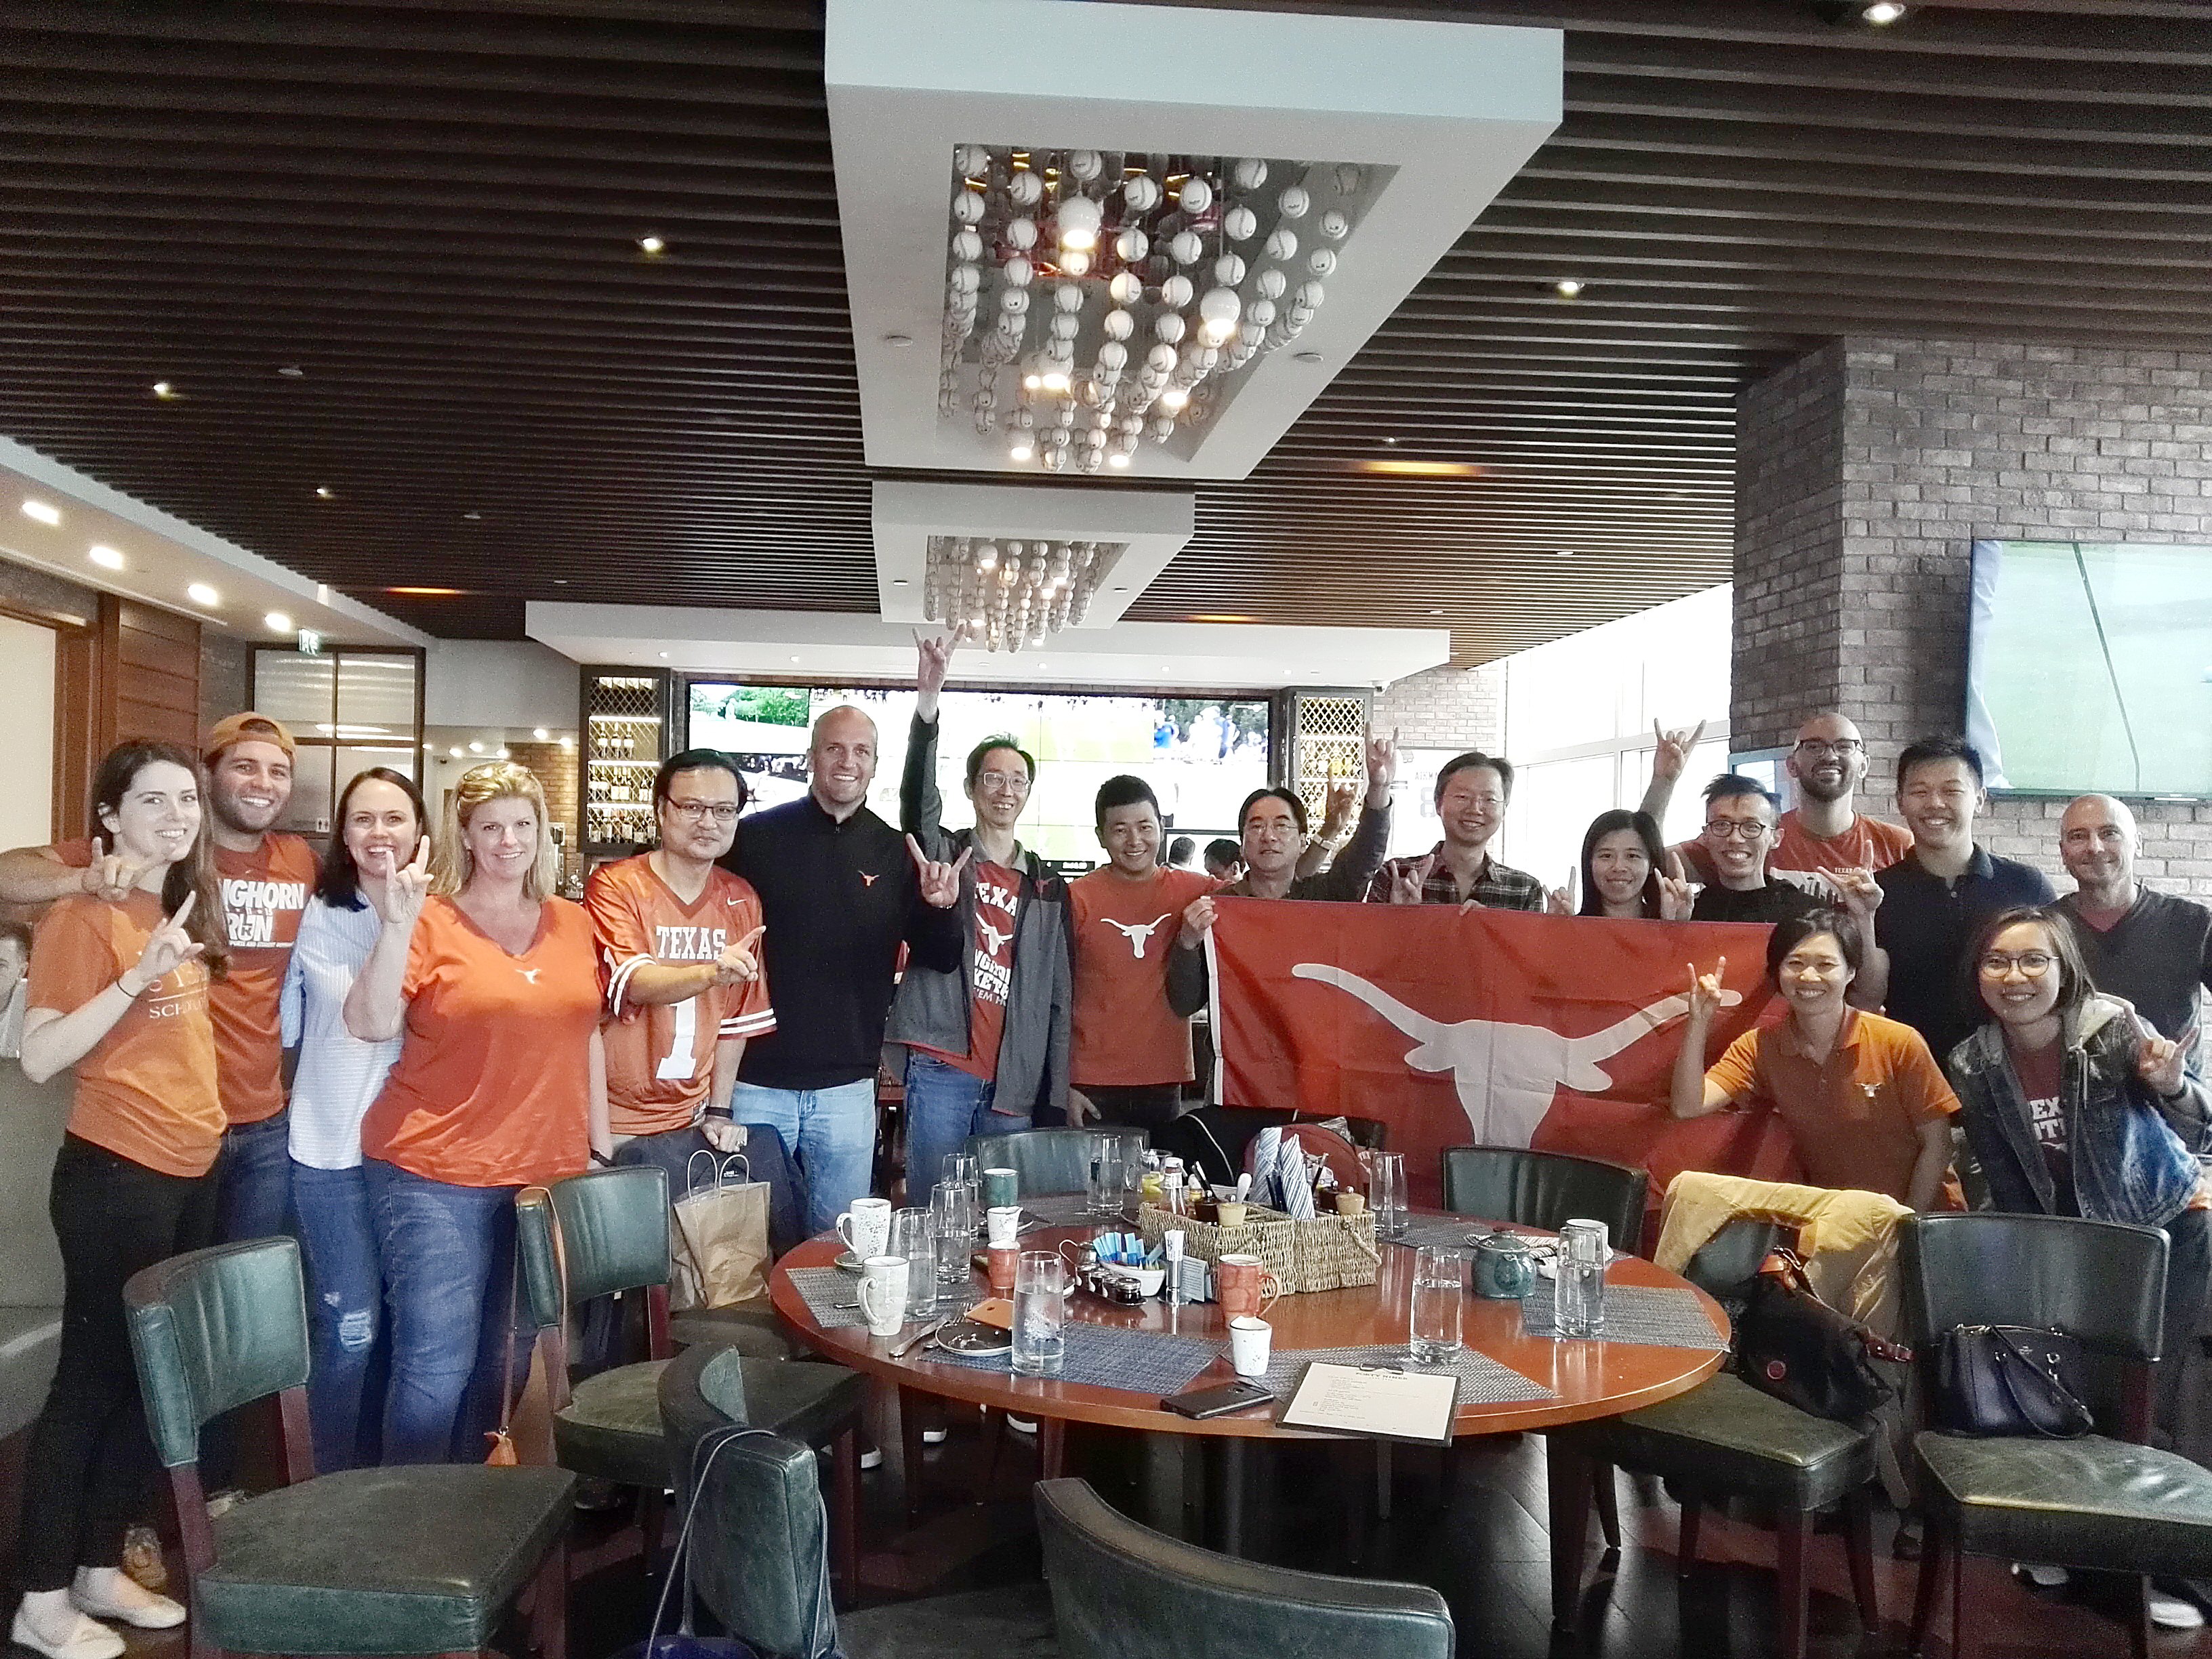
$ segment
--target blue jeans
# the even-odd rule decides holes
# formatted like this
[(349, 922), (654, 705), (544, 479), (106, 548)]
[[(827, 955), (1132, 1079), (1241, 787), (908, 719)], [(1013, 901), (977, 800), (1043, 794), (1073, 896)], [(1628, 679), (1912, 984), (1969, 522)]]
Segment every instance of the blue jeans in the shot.
[(386, 1465), (480, 1462), (488, 1449), (483, 1436), (499, 1422), (502, 1392), (526, 1374), (531, 1340), (526, 1309), (514, 1306), (514, 1376), (507, 1367), (514, 1249), (514, 1187), (472, 1188), (429, 1180), (379, 1160), (363, 1160), (379, 1261), (382, 1264), (391, 1339), (391, 1364), (383, 1416), (382, 1459)]
[(873, 1076), (823, 1090), (791, 1091), (769, 1088), (738, 1081), (732, 1088), (732, 1109), (736, 1121), (772, 1127), (796, 1157), (809, 1190), (806, 1225), (810, 1235), (828, 1231), (854, 1199), (870, 1194), (877, 1125)]
[(311, 1364), (308, 1397), (316, 1471), (324, 1474), (375, 1464), (381, 1412), (363, 1413), (374, 1366), (383, 1352), (382, 1281), (366, 1176), (361, 1167), (330, 1170), (295, 1162), (291, 1174), (298, 1235), (307, 1268)]
[(227, 1243), (285, 1234), (291, 1221), (291, 1183), (293, 1166), (289, 1152), (289, 1112), (281, 1111), (268, 1119), (249, 1124), (232, 1126), (225, 1131), (221, 1176), (220, 1240)]
[(969, 1136), (1009, 1133), (1030, 1127), (1028, 1119), (993, 1110), (995, 1084), (975, 1077), (925, 1050), (910, 1048), (905, 1072), (905, 1113), (907, 1203), (927, 1205), (932, 1186), (940, 1179), (944, 1156), (963, 1152)]

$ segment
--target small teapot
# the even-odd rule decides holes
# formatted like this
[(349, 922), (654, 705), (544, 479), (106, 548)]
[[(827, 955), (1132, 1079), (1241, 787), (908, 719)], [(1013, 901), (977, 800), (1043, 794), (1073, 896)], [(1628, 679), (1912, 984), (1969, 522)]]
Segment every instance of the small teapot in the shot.
[(1477, 1243), (1474, 1250), (1474, 1285), (1476, 1295), (1487, 1298), (1517, 1300), (1526, 1297), (1534, 1288), (1536, 1275), (1534, 1259), (1525, 1240), (1516, 1235), (1496, 1231)]

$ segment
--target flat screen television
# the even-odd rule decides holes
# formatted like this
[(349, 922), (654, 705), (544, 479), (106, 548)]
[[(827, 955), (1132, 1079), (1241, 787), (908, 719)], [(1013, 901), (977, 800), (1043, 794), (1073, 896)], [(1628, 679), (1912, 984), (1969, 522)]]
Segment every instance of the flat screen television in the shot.
[[(1171, 835), (1234, 836), (1237, 808), (1249, 793), (1267, 782), (1270, 707), (1266, 700), (951, 689), (942, 694), (936, 771), (947, 824), (958, 827), (973, 822), (963, 790), (964, 763), (971, 747), (988, 736), (1010, 735), (1037, 760), (1037, 780), (1018, 830), (1021, 840), (1049, 860), (1089, 864), (1103, 860), (1093, 827), (1094, 796), (1104, 779), (1124, 771), (1144, 777), (1158, 798)], [(882, 747), (868, 805), (894, 825), (915, 696), (911, 689), (849, 689), (697, 679), (688, 684), (689, 743), (732, 752), (747, 779), (755, 809), (799, 798), (808, 787), (805, 756), (812, 720), (830, 707), (852, 702), (875, 719)]]
[(2212, 798), (2212, 546), (2043, 541), (1976, 540), (1973, 544), (1965, 729), (1984, 757), (1989, 787), (2021, 793)]

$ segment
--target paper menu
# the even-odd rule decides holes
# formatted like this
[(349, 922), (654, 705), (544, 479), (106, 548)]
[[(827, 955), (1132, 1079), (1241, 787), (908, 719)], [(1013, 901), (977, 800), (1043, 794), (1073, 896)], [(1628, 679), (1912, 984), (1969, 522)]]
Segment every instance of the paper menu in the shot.
[(1411, 1373), (1316, 1362), (1309, 1365), (1281, 1421), (1284, 1425), (1435, 1444), (1449, 1443), (1457, 1403), (1458, 1377), (1453, 1373)]

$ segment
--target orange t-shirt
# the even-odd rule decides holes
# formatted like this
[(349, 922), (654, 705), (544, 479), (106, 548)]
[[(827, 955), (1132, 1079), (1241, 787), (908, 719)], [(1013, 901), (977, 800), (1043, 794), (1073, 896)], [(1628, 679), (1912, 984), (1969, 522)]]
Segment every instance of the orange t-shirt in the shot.
[[(227, 974), (210, 989), (210, 1010), (215, 1030), (219, 1088), (228, 1121), (236, 1125), (263, 1121), (282, 1110), (285, 1103), (279, 1030), (281, 990), (299, 923), (318, 875), (318, 861), (307, 842), (296, 836), (271, 833), (252, 852), (213, 849), (231, 956)], [(76, 839), (53, 848), (64, 862), (82, 869), (91, 863), (90, 842)]]
[(513, 957), (479, 929), (448, 896), (428, 898), (413, 933), (403, 988), (407, 1004), (402, 1053), (362, 1125), (363, 1153), (429, 1179), (470, 1187), (518, 1186), (580, 1172), (588, 1164), (588, 1046), (602, 1007), (590, 923), (582, 906), (554, 897), (543, 902), (538, 933), (528, 951)]
[(949, 1065), (987, 1082), (994, 1080), (1005, 1026), (1006, 1011), (1011, 987), (1014, 941), (1024, 878), (1020, 872), (985, 860), (975, 866), (975, 896), (972, 936), (967, 944), (969, 958), (969, 1047), (965, 1054), (929, 1049)]
[(696, 902), (688, 905), (653, 872), (649, 855), (639, 855), (602, 866), (589, 878), (584, 902), (594, 930), (609, 1015), (601, 1030), (606, 1054), (611, 1128), (617, 1135), (643, 1135), (683, 1129), (691, 1123), (710, 1092), (716, 1043), (724, 1039), (752, 1037), (775, 1029), (765, 974), (745, 986), (714, 986), (678, 1004), (642, 1005), (627, 1001), (629, 975), (641, 964), (710, 963), (761, 924), (761, 906), (750, 883), (715, 866)]
[[(1737, 1037), (1705, 1076), (1739, 1103), (1772, 1109), (1792, 1134), (1811, 1184), (1826, 1188), (1875, 1191), (1905, 1202), (1923, 1123), (1958, 1112), (1960, 1104), (1923, 1038), (1913, 1028), (1878, 1015), (1852, 1010), (1826, 1063), (1814, 1063), (1798, 1048), (1788, 1024), (1754, 1028)], [(1963, 1208), (1954, 1182), (1946, 1182), (1951, 1207)]]
[(1131, 882), (1109, 866), (1085, 875), (1068, 885), (1073, 944), (1073, 993), (1071, 1082), (1075, 1085), (1145, 1085), (1190, 1080), (1194, 1074), (1189, 1022), (1175, 1015), (1167, 1002), (1168, 959), (1180, 933), (1182, 911), (1198, 896), (1216, 890), (1219, 884), (1205, 873), (1164, 867), (1146, 879)]
[[(1780, 816), (1777, 844), (1769, 856), (1766, 867), (1771, 872), (1816, 877), (1831, 871), (1859, 867), (1876, 872), (1901, 860), (1912, 848), (1912, 836), (1908, 830), (1861, 814), (1843, 835), (1830, 839), (1815, 836), (1804, 829), (1799, 811), (1793, 809)], [(1702, 839), (1692, 838), (1678, 846), (1694, 880), (1710, 885), (1717, 878), (1709, 851)], [(1820, 891), (1832, 892), (1826, 883), (1814, 879), (1803, 884)]]
[[(217, 1092), (216, 1045), (210, 1016), (209, 971), (195, 959), (149, 985), (74, 1067), (76, 1088), (69, 1132), (159, 1173), (190, 1178), (208, 1173), (219, 1152), (226, 1121)], [(118, 904), (85, 896), (67, 896), (51, 906), (37, 927), (29, 969), (27, 1007), (68, 1014), (87, 1004), (137, 963), (150, 935), (165, 918), (159, 896), (139, 890)]]

